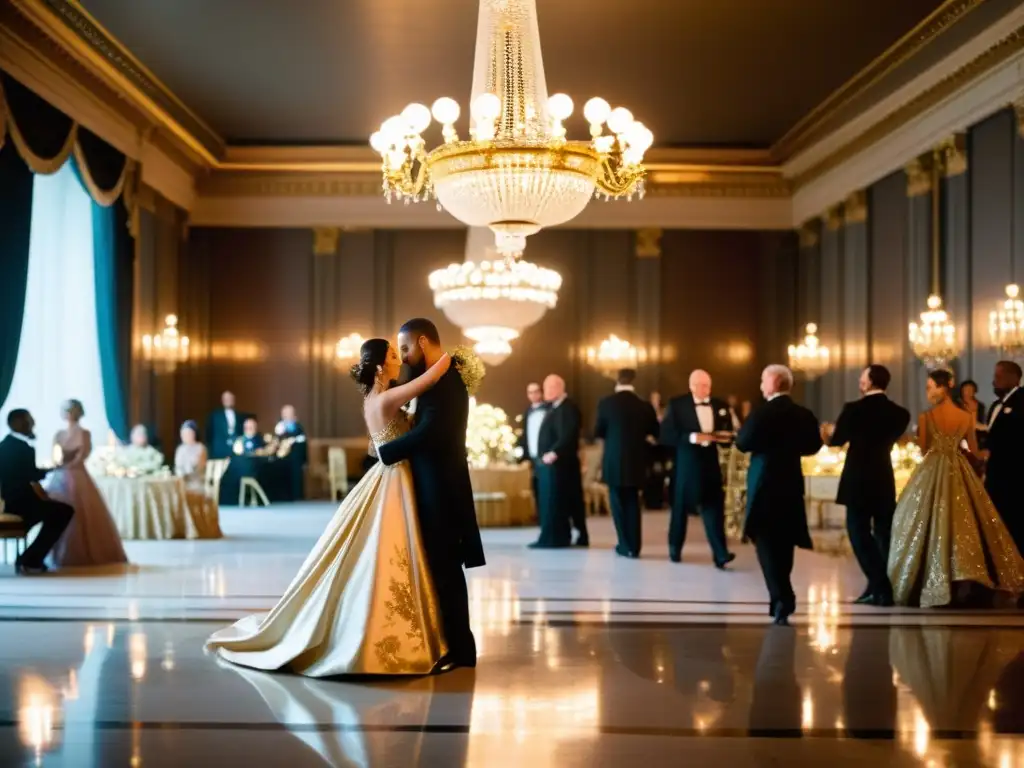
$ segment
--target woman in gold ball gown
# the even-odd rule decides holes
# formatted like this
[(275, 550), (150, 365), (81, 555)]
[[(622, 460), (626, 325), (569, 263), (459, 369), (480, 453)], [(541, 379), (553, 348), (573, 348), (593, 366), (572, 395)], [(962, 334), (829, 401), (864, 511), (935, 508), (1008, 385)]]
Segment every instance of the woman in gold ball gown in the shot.
[[(428, 674), (447, 651), (435, 590), (420, 537), (412, 477), (406, 462), (388, 466), (378, 462), (345, 498), (283, 596), (268, 614), (251, 615), (212, 635), (205, 646), (232, 663), (261, 670), (287, 669), (306, 676)], [(399, 375), (400, 362), (394, 347), (383, 338), (366, 341), (351, 374), (364, 393), (364, 416), (374, 447), (394, 439), (408, 428), (401, 406), (430, 389), (448, 369), (452, 359), (446, 354), (422, 375), (404, 385), (388, 388)]]
[(925, 455), (900, 497), (894, 516), (888, 571), (896, 604), (939, 607), (952, 605), (972, 585), (1016, 596), (1024, 593), (1024, 562), (977, 474), (960, 446), (966, 440), (970, 454), (977, 455), (975, 416), (954, 403), (951, 393), (952, 377), (948, 371), (932, 371), (927, 379), (927, 396), (933, 407), (919, 416), (918, 441)]

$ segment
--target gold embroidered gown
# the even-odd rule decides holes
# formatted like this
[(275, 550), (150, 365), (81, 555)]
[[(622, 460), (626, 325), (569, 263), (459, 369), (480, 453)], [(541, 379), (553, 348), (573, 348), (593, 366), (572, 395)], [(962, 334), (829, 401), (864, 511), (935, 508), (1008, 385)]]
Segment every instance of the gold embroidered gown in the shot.
[(959, 449), (965, 434), (941, 432), (930, 415), (926, 419), (929, 450), (901, 495), (894, 515), (888, 571), (895, 602), (900, 605), (947, 606), (953, 601), (954, 583), (973, 582), (992, 590), (1018, 595), (1024, 592), (1024, 563), (985, 489), (982, 482)]
[[(283, 596), (268, 614), (251, 615), (212, 635), (205, 645), (229, 662), (261, 670), (287, 669), (306, 676), (428, 674), (446, 651), (437, 599), (419, 532), (412, 477), (405, 461), (389, 466), (377, 462), (346, 497)], [(371, 437), (375, 446), (396, 438), (408, 428), (404, 416)]]

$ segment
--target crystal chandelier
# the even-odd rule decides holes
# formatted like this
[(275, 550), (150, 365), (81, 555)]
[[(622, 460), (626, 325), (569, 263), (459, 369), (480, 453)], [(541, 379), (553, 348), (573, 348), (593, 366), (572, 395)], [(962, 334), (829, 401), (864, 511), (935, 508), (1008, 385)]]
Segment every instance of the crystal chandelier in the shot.
[(788, 364), (793, 371), (800, 372), (809, 380), (815, 379), (827, 372), (830, 366), (830, 355), (828, 347), (821, 345), (816, 334), (818, 329), (816, 323), (808, 323), (805, 327), (806, 334), (801, 342), (796, 345), (788, 345)]
[(429, 279), (436, 307), (469, 338), (475, 342), (474, 350), (487, 365), (498, 365), (512, 353), (511, 343), (528, 327), (538, 322), (548, 309), (555, 307), (562, 279), (556, 271), (523, 261), (508, 263), (502, 259), (479, 258), (494, 254), (488, 230), (484, 228), (471, 228), (467, 236), (466, 262), (431, 272)]
[(336, 342), (334, 350), (335, 360), (340, 364), (351, 364), (359, 358), (361, 346), (364, 342), (363, 337), (357, 333), (352, 333), (341, 338)]
[(919, 323), (913, 321), (909, 325), (909, 339), (913, 352), (930, 370), (947, 366), (959, 353), (956, 329), (943, 308), (942, 299), (936, 294), (932, 294), (927, 301), (927, 310), (921, 313)]
[(989, 325), (991, 344), (996, 350), (1010, 358), (1024, 357), (1024, 302), (1019, 297), (1019, 286), (1015, 284), (1010, 284), (1004, 289), (1007, 297), (997, 310), (993, 310), (990, 314)]
[(190, 352), (190, 342), (189, 337), (180, 335), (178, 328), (178, 319), (176, 315), (170, 314), (165, 317), (165, 325), (159, 334), (153, 335), (146, 334), (142, 338), (142, 353), (143, 359), (152, 364), (158, 373), (172, 373), (176, 368), (178, 363), (188, 362)]
[[(462, 112), (458, 103), (447, 96), (436, 100), (430, 108), (413, 102), (401, 114), (388, 118), (370, 138), (370, 144), (382, 157), (383, 192), (387, 201), (419, 202), (435, 196), (439, 207), (470, 227), (488, 227), (493, 231), (498, 252), (506, 259), (517, 259), (523, 252), (526, 237), (544, 228), (561, 224), (578, 216), (592, 197), (618, 198), (644, 195), (643, 155), (653, 142), (653, 134), (624, 107), (613, 108), (602, 98), (591, 98), (583, 108), (590, 127), (591, 141), (568, 141), (563, 123), (575, 109), (571, 97), (560, 93), (548, 96), (541, 52), (535, 0), (480, 0), (470, 112), (469, 140), (459, 138), (455, 125)], [(434, 118), (442, 127), (443, 143), (428, 152), (422, 135)]]
[(601, 342), (597, 348), (589, 347), (585, 349), (585, 358), (587, 363), (609, 378), (615, 379), (619, 371), (626, 368), (636, 369), (639, 359), (638, 351), (630, 342), (612, 334)]

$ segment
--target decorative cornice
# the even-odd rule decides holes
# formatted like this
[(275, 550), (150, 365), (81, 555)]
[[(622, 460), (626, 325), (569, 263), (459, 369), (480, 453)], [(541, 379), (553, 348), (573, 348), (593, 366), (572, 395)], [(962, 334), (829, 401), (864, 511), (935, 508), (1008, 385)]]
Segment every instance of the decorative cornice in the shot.
[(908, 197), (916, 197), (928, 194), (932, 191), (932, 170), (931, 165), (932, 159), (926, 156), (915, 159), (906, 165), (904, 169), (907, 179), (906, 193)]
[(865, 191), (859, 190), (848, 196), (843, 206), (843, 211), (844, 221), (846, 225), (866, 222), (868, 213), (867, 198)]
[(660, 258), (662, 254), (661, 244), (660, 242), (663, 232), (660, 228), (647, 228), (636, 231), (635, 250), (635, 255), (637, 259), (654, 258)]
[(1018, 132), (1021, 137), (1024, 138), (1024, 95), (1022, 97), (1013, 102), (1012, 107), (1015, 113), (1018, 128)]
[(819, 229), (816, 222), (812, 221), (804, 224), (799, 230), (799, 247), (802, 249), (811, 249), (817, 247), (820, 241)]
[(825, 227), (830, 231), (837, 231), (843, 226), (843, 205), (837, 205), (828, 209), (822, 217)]
[(338, 227), (317, 227), (313, 229), (313, 255), (320, 256), (333, 255), (337, 252), (341, 229)]
[(968, 166), (967, 142), (965, 133), (957, 133), (941, 142), (935, 149), (935, 160), (939, 165), (942, 174), (946, 177), (952, 177), (966, 173)]

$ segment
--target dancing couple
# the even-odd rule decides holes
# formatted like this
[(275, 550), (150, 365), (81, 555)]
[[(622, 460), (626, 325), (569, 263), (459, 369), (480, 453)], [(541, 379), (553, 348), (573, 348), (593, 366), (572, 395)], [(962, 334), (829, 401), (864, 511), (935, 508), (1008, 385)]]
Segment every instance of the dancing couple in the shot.
[[(206, 645), (229, 662), (261, 670), (286, 669), (312, 678), (345, 675), (421, 675), (476, 665), (476, 645), (470, 626), (467, 584), (463, 569), (486, 564), (476, 518), (465, 448), (469, 396), (483, 376), (482, 364), (468, 352), (443, 353), (436, 325), (420, 317), (406, 322), (398, 332), (397, 347), (385, 339), (366, 340), (350, 373), (363, 394), (363, 413), (373, 448), (380, 460), (346, 497), (288, 588), (269, 614), (249, 616), (211, 636)], [(416, 377), (404, 384), (396, 383), (403, 362)], [(415, 421), (409, 421), (402, 407), (416, 398)]]

